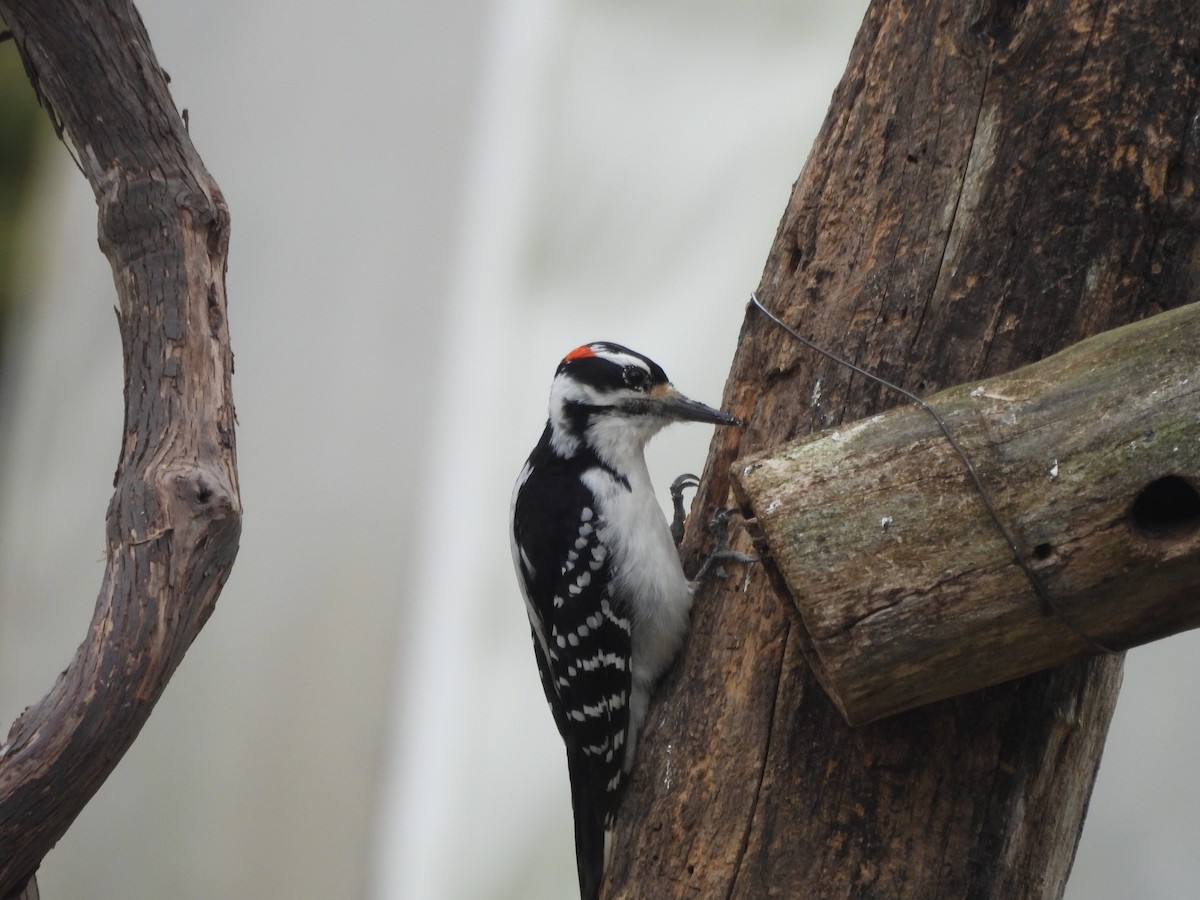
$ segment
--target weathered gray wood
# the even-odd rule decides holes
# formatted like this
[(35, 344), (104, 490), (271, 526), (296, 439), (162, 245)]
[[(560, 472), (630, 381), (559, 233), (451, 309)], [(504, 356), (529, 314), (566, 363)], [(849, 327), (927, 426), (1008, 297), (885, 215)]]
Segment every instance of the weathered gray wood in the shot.
[(230, 222), (224, 198), (193, 147), (137, 12), (128, 0), (0, 0), (0, 13), (11, 29), (36, 92), (66, 134), (97, 197), (100, 241), (114, 272), (125, 367), (125, 420), (113, 498), (106, 517), (107, 564), (89, 632), (50, 692), (16, 719), (0, 752), (0, 898), (18, 892), (133, 742), (186, 651), (213, 610), (237, 553), (241, 516), (234, 448), (234, 410), (231, 392), (232, 358), (226, 321), (225, 272)]
[(754, 517), (766, 565), (775, 567), (800, 615), (811, 666), (849, 723), (859, 724), (1059, 664), (1098, 649), (1084, 637), (1119, 650), (1200, 624), (1200, 404), (1200, 303), (1093, 337), (1045, 360), (993, 379), (961, 385), (930, 398), (975, 466), (993, 503), (1053, 605), (1047, 610), (983, 501), (964, 464), (927, 411), (911, 404), (741, 461), (732, 468), (733, 489), (747, 514)]

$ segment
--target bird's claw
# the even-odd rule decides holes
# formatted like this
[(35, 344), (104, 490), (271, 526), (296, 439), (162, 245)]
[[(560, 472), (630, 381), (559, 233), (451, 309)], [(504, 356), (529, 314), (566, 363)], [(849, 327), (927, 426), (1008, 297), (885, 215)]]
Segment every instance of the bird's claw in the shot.
[(714, 541), (714, 547), (692, 579), (693, 583), (701, 583), (711, 570), (724, 579), (728, 574), (720, 564), (722, 561), (737, 562), (746, 564), (760, 561), (758, 556), (733, 550), (729, 546), (728, 528), (730, 519), (737, 510), (732, 508), (718, 507), (708, 525)]
[(669, 529), (677, 548), (682, 540), (684, 532), (686, 519), (686, 512), (683, 505), (683, 491), (688, 488), (698, 488), (700, 479), (695, 474), (686, 473), (677, 477), (670, 486), (670, 493), (673, 511), (673, 519)]

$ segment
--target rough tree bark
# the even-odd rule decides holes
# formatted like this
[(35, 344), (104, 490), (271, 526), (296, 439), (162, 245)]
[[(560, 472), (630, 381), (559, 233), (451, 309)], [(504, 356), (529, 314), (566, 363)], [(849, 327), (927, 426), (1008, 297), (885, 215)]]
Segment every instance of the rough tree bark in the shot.
[(236, 557), (241, 518), (234, 448), (234, 411), (231, 393), (232, 358), (226, 321), (225, 274), (229, 219), (224, 199), (193, 147), (137, 12), (127, 0), (67, 0), (49, 5), (31, 0), (0, 0), (0, 14), (10, 27), (37, 95), (72, 144), (99, 205), (99, 242), (112, 264), (118, 297), (118, 319), (124, 349), (125, 421), (114, 495), (107, 514), (107, 564), (89, 633), (51, 691), (16, 720), (0, 753), (0, 898), (19, 891), (132, 743), (192, 641), (209, 616)]
[[(877, 0), (866, 15), (842, 83), (785, 213), (757, 291), (766, 304), (819, 343), (919, 393), (1010, 370), (1101, 331), (1194, 299), (1200, 279), (1200, 218), (1195, 195), (1200, 152), (1200, 19), (1187, 3), (1128, 0), (932, 0)], [(781, 604), (760, 566), (698, 594), (692, 639), (652, 711), (631, 788), (618, 823), (607, 897), (972, 897), (1060, 897), (1069, 871), (1120, 680), (1121, 657), (1096, 657), (854, 729), (845, 724), (804, 664), (792, 610)], [(725, 408), (753, 422), (743, 434), (724, 429), (715, 439), (696, 510), (728, 502), (730, 464), (750, 452), (897, 404), (896, 397), (812, 354), (756, 312), (748, 312), (725, 396)], [(702, 534), (691, 527), (685, 547), (695, 558)]]

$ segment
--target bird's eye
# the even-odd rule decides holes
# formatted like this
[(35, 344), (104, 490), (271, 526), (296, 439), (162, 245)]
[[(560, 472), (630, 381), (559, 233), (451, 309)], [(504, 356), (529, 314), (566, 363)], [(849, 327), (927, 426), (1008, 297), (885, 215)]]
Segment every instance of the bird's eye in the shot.
[(626, 385), (634, 390), (643, 391), (648, 390), (650, 378), (647, 372), (639, 367), (631, 365), (623, 368), (623, 378)]

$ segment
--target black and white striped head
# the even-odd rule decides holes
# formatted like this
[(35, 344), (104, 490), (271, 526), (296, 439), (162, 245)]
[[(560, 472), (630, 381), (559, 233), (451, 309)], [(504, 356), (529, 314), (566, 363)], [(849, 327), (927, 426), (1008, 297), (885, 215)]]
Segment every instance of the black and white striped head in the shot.
[(609, 342), (596, 342), (581, 346), (570, 352), (559, 364), (552, 386), (549, 409), (553, 448), (562, 456), (570, 456), (585, 442), (604, 457), (626, 450), (640, 452), (649, 438), (666, 425), (680, 420), (727, 425), (743, 424), (739, 420), (721, 411), (687, 398), (675, 389), (660, 366), (645, 356), (621, 345)]

